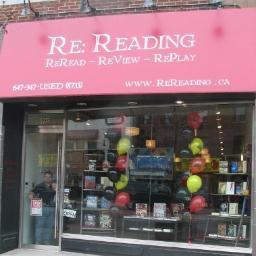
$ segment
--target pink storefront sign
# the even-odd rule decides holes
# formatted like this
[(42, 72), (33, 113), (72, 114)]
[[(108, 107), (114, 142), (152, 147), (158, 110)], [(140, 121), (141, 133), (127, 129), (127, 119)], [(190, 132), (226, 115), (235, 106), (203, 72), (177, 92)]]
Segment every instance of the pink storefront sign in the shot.
[(39, 21), (9, 24), (7, 28), (8, 32), (4, 38), (0, 56), (0, 98), (63, 96), (148, 94), (159, 93), (200, 93), (233, 92), (256, 92), (256, 32), (255, 28), (256, 20), (256, 9), (232, 9), (224, 10), (218, 10), (139, 14), (86, 17), (82, 18)]

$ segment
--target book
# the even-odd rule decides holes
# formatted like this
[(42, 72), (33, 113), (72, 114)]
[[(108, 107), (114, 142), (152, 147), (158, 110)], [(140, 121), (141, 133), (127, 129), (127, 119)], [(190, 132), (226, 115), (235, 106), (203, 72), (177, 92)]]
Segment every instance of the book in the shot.
[(218, 236), (226, 236), (227, 229), (226, 231), (227, 228), (227, 225), (224, 223), (219, 223), (217, 228), (217, 232)]
[(226, 194), (229, 195), (234, 195), (235, 193), (235, 182), (226, 182)]
[(99, 225), (101, 228), (110, 229), (112, 226), (112, 219), (110, 215), (108, 214), (100, 214), (99, 219)]
[(101, 177), (100, 180), (100, 182), (103, 187), (103, 189), (109, 186), (112, 187), (113, 187), (113, 182), (107, 177)]
[(229, 214), (228, 209), (228, 203), (226, 202), (222, 202), (220, 205), (220, 215), (225, 216), (227, 216)]
[(241, 225), (239, 237), (241, 239), (246, 239), (247, 237), (247, 225)]
[(233, 173), (237, 173), (238, 171), (238, 162), (233, 162), (235, 161), (231, 162), (230, 167), (230, 172)]
[(219, 182), (218, 185), (218, 194), (226, 194), (226, 184), (227, 186), (226, 182)]
[(100, 200), (100, 208), (107, 209), (109, 209), (111, 206), (111, 201), (107, 200), (105, 197), (101, 197)]
[(137, 216), (146, 217), (147, 215), (147, 204), (145, 203), (136, 203), (136, 214)]
[(242, 194), (242, 184), (240, 183), (236, 183), (235, 186), (235, 194), (239, 194), (238, 195)]
[(228, 161), (219, 161), (219, 173), (228, 173)]
[(229, 215), (238, 215), (238, 203), (229, 203)]
[(227, 236), (232, 237), (236, 237), (237, 235), (237, 225), (233, 224), (230, 224), (228, 225)]
[(165, 218), (166, 216), (166, 204), (164, 203), (154, 203), (153, 216), (153, 217), (158, 218)]
[(246, 191), (247, 189), (248, 191), (248, 187), (247, 182), (242, 182), (242, 192)]
[(182, 203), (174, 203), (172, 204), (171, 205), (171, 212), (172, 216), (176, 217), (180, 217), (181, 219), (184, 208), (184, 204)]
[(239, 161), (238, 164), (238, 172), (241, 173), (247, 173), (247, 161)]
[(87, 189), (95, 189), (96, 185), (96, 177), (94, 176), (84, 176), (84, 188)]
[(85, 214), (84, 217), (84, 227), (92, 228), (96, 227), (96, 215), (92, 214)]
[(87, 196), (86, 199), (86, 207), (89, 208), (97, 208), (98, 202), (98, 197), (96, 196)]

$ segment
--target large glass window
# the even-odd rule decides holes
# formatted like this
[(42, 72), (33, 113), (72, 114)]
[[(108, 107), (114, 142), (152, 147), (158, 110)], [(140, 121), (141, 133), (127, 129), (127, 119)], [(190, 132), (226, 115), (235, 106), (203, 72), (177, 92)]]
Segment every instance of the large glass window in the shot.
[(129, 108), (69, 111), (68, 116), (66, 138), (66, 164), (64, 202), (64, 233), (87, 234), (98, 236), (109, 236), (149, 240), (172, 241), (246, 247), (250, 247), (251, 191), (252, 105), (246, 104), (220, 104), (216, 105), (145, 106)]

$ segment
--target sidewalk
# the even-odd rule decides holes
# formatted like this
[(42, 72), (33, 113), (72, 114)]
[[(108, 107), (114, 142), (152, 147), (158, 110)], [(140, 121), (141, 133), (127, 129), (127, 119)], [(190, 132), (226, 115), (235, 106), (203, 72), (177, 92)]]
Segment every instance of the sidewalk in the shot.
[(55, 250), (51, 249), (50, 250), (38, 249), (16, 249), (2, 254), (0, 255), (13, 256), (95, 256), (97, 255), (79, 253), (65, 252), (59, 252)]

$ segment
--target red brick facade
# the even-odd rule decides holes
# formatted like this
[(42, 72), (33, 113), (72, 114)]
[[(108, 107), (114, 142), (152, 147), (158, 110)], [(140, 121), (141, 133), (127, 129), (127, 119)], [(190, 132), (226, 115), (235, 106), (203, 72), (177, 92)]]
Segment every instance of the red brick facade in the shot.
[[(143, 7), (144, 0), (90, 0), (90, 5), (97, 9), (95, 16), (96, 15), (100, 15), (109, 14), (142, 12), (165, 11), (182, 11), (186, 10), (207, 9), (218, 8), (216, 4), (212, 4), (212, 0), (154, 0), (157, 7), (156, 9), (148, 8)], [(2, 5), (0, 8), (0, 24), (3, 24), (5, 22), (16, 22), (39, 19), (54, 19), (64, 17), (71, 17), (91, 15), (80, 12), (81, 0), (58, 0), (56, 1), (48, 1), (32, 3), (33, 9), (40, 13), (40, 17), (35, 18), (32, 12), (29, 16), (21, 16), (21, 11), (23, 7), (23, 4), (9, 5)], [(229, 3), (226, 7), (224, 2), (224, 8), (234, 8), (237, 6)]]

